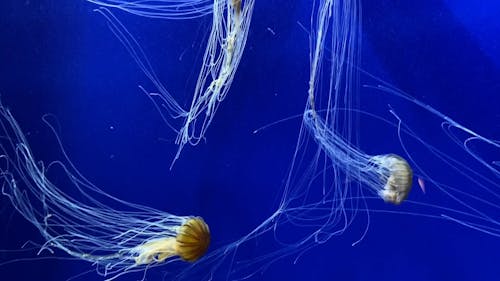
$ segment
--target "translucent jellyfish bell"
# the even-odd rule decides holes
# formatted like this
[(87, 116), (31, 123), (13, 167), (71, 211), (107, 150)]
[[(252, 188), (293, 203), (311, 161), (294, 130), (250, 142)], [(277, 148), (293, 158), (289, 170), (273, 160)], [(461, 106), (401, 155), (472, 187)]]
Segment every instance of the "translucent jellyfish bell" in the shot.
[[(321, 222), (319, 230), (337, 233), (344, 231), (352, 222), (361, 205), (367, 212), (376, 211), (366, 201), (379, 198), (397, 205), (406, 200), (405, 206), (411, 210), (391, 209), (383, 210), (389, 213), (404, 213), (448, 220), (499, 237), (498, 197), (498, 162), (493, 155), (489, 161), (476, 151), (484, 149), (490, 153), (498, 153), (500, 146), (498, 141), (487, 138), (464, 126), (445, 114), (366, 71), (361, 68), (361, 0), (323, 0), (314, 2), (311, 19), (309, 88), (303, 117), (304, 133), (300, 134), (295, 155), (314, 155), (304, 170), (309, 173), (304, 182), (319, 183), (321, 200), (310, 203), (311, 209), (316, 209), (327, 202), (331, 202), (330, 214), (313, 216), (303, 215), (309, 221), (316, 220)], [(370, 155), (365, 153), (360, 144), (367, 145), (372, 144), (369, 138), (360, 139), (360, 130), (370, 131), (370, 127), (362, 126), (365, 117), (373, 125), (388, 126), (395, 134), (391, 134), (393, 138), (389, 143), (405, 157), (393, 154)], [(429, 201), (407, 200), (413, 181), (414, 170), (420, 186), (425, 193), (424, 180), (432, 184), (435, 190), (448, 199), (437, 203), (428, 197)], [(403, 117), (408, 107), (438, 122), (432, 124), (441, 131), (425, 131), (430, 136), (420, 134), (418, 129), (412, 127), (411, 116)], [(300, 185), (292, 192), (287, 190), (285, 196), (309, 194), (314, 184)], [(442, 175), (428, 165), (435, 165), (450, 173), (450, 178), (439, 179)], [(450, 145), (452, 153), (435, 140), (441, 133), (445, 143)], [(382, 99), (388, 107), (385, 111), (377, 101), (367, 97), (376, 93), (375, 99)], [(306, 140), (311, 135), (317, 146), (309, 145)], [(485, 174), (475, 169), (474, 165), (486, 170)], [(366, 189), (377, 195), (376, 197), (365, 194)], [(383, 141), (391, 136), (381, 135)], [(362, 78), (368, 78), (367, 82), (360, 83)], [(325, 215), (329, 219), (322, 222)], [(292, 200), (285, 197), (284, 202)], [(325, 156), (322, 164), (321, 156)]]
[(383, 186), (381, 190), (378, 190), (378, 195), (382, 197), (386, 201), (397, 205), (402, 203), (408, 196), (412, 186), (413, 172), (406, 160), (399, 156), (394, 154), (388, 154), (386, 155), (379, 155), (371, 157), (369, 161), (376, 168)]

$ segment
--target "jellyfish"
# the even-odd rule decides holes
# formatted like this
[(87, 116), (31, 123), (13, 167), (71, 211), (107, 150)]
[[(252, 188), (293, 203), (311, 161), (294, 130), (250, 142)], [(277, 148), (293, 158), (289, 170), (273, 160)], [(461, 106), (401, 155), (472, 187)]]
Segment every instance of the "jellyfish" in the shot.
[[(343, 104), (349, 107), (356, 89), (353, 66), (357, 64), (359, 60), (358, 56), (360, 24), (359, 1), (319, 1), (317, 10), (313, 15), (312, 21), (315, 25), (314, 36), (311, 36), (311, 58), (310, 75), (307, 104), (303, 116), (304, 125), (312, 135), (320, 148), (335, 166), (343, 170), (347, 177), (356, 178), (385, 201), (398, 205), (407, 198), (411, 189), (413, 172), (407, 161), (402, 157), (392, 153), (370, 156), (349, 143), (352, 117), (347, 115), (341, 116), (336, 109)], [(317, 90), (316, 86), (320, 85), (318, 73), (322, 71), (321, 66), (325, 64), (322, 60), (326, 51), (330, 51), (330, 79), (326, 94)], [(316, 96), (321, 94), (326, 95), (327, 106), (323, 117), (317, 111)], [(330, 45), (326, 45), (329, 28), (333, 30)], [(342, 134), (342, 130), (346, 130), (348, 134)]]
[[(245, 1), (237, 0), (195, 1), (142, 1), (138, 2), (114, 1), (91, 1), (101, 7), (97, 10), (105, 17), (112, 31), (123, 44), (134, 60), (145, 74), (155, 86), (158, 92), (149, 92), (142, 88), (151, 98), (162, 117), (177, 133), (176, 143), (178, 146), (178, 150), (171, 165), (178, 159), (183, 148), (186, 144), (197, 145), (203, 138), (214, 117), (219, 106), (228, 93), (244, 51), (253, 12), (254, 0)], [(187, 111), (180, 106), (162, 84), (156, 75), (149, 60), (137, 41), (122, 23), (106, 8), (113, 8), (149, 18), (184, 19), (188, 17), (198, 17), (212, 14), (211, 30), (207, 43), (190, 107)], [(180, 128), (172, 127), (168, 117), (184, 119)], [(209, 14), (208, 10), (209, 6), (211, 10)]]
[[(178, 158), (185, 144), (189, 143), (194, 146), (201, 141), (208, 127), (211, 123), (213, 119), (220, 102), (224, 100), (231, 86), (245, 47), (253, 11), (254, 0), (246, 1), (242, 10), (242, 0), (232, 0), (230, 1), (214, 1), (213, 20), (212, 27), (204, 57), (202, 66), (195, 89), (191, 106), (185, 119), (185, 122), (179, 132), (176, 142), (179, 148), (174, 160)], [(198, 118), (200, 114), (204, 114), (203, 121), (199, 122)]]
[[(469, 142), (476, 142), (486, 146), (494, 152), (500, 149), (498, 141), (489, 139), (464, 126), (431, 106), (422, 102), (370, 73), (360, 67), (361, 31), (361, 0), (326, 0), (314, 2), (311, 16), (309, 85), (305, 109), (302, 115), (302, 124), (290, 173), (280, 207), (283, 223), (292, 223), (298, 225), (311, 225), (310, 234), (295, 244), (322, 243), (346, 231), (359, 214), (367, 216), (367, 228), (353, 244), (359, 243), (366, 234), (369, 224), (370, 212), (402, 213), (447, 220), (495, 236), (499, 236), (498, 198), (498, 178), (500, 173), (495, 165), (496, 161), (489, 162), (469, 147)], [(468, 163), (454, 155), (448, 155), (417, 133), (394, 107), (389, 106), (386, 112), (389, 116), (360, 103), (364, 94), (380, 95), (384, 99), (406, 104), (408, 108), (420, 111), (439, 120), (438, 124), (450, 144), (457, 147), (464, 158), (469, 158), (484, 169), (482, 174), (468, 167)], [(393, 152), (371, 155), (362, 150), (359, 137), (360, 117), (376, 123), (381, 127), (387, 126), (395, 133), (391, 136), (398, 154)], [(417, 159), (419, 155), (411, 151), (410, 146), (417, 146), (455, 175), (472, 185), (466, 189), (456, 187), (437, 179)], [(410, 193), (415, 174), (420, 181), (432, 182), (437, 190), (450, 201), (430, 202), (411, 200)], [(374, 207), (369, 203), (381, 199), (393, 205), (402, 205), (384, 208)], [(310, 136), (314, 141), (314, 145), (307, 141)], [(369, 82), (361, 85), (362, 78)], [(365, 137), (365, 143), (371, 139)]]
[(314, 138), (322, 149), (335, 164), (345, 169), (347, 176), (354, 177), (364, 184), (371, 190), (385, 201), (398, 205), (402, 203), (408, 196), (411, 190), (412, 184), (413, 172), (407, 161), (399, 155), (393, 154), (387, 154), (370, 156), (352, 147), (332, 132), (319, 117), (314, 118), (314, 111), (310, 110), (305, 112), (304, 119), (304, 124), (310, 131), (314, 133)]
[[(209, 227), (201, 217), (191, 216), (178, 216), (162, 211), (121, 200), (106, 193), (83, 177), (69, 160), (52, 162), (46, 166), (42, 163), (35, 160), (28, 143), (20, 127), (9, 110), (0, 104), (0, 124), (2, 131), (0, 178), (2, 178), (2, 194), (8, 197), (14, 208), (39, 231), (46, 242), (39, 246), (39, 253), (46, 251), (53, 253), (60, 250), (72, 257), (94, 263), (98, 272), (109, 280), (130, 272), (143, 271), (148, 268), (180, 260), (188, 262), (194, 262), (204, 255), (210, 243), (210, 234)], [(69, 180), (70, 186), (65, 186), (64, 190), (55, 185), (46, 174), (50, 171), (59, 170)], [(110, 203), (117, 207), (109, 207)]]

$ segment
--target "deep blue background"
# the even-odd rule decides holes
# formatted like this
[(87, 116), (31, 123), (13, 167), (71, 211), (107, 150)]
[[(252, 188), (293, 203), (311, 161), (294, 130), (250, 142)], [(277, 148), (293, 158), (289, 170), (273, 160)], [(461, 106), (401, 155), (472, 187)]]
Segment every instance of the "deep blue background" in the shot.
[[(53, 136), (41, 122), (41, 116), (47, 112), (57, 116), (61, 135), (72, 160), (84, 175), (108, 192), (123, 199), (182, 215), (202, 215), (211, 226), (214, 249), (238, 238), (252, 229), (275, 210), (294, 150), (300, 119), (293, 119), (254, 135), (252, 131), (271, 122), (300, 113), (304, 106), (309, 72), (308, 35), (297, 22), (308, 26), (310, 15), (309, 1), (257, 1), (246, 49), (229, 95), (220, 108), (206, 136), (208, 141), (196, 147), (187, 147), (172, 171), (167, 170), (176, 148), (173, 143), (175, 136), (159, 117), (148, 98), (137, 88), (138, 84), (154, 90), (107, 27), (103, 18), (93, 11), (94, 5), (81, 1), (32, 0), (28, 1), (2, 1), (0, 12), (0, 93), (4, 104), (10, 107), (24, 130), (38, 159), (48, 161), (60, 158)], [(500, 20), (500, 4), (496, 1), (407, 1), (363, 1), (363, 68), (369, 71), (489, 137), (500, 137)], [(354, 231), (309, 251), (293, 266), (293, 257), (280, 260), (262, 274), (255, 275), (254, 280), (500, 280), (500, 243), (498, 239), (447, 222), (421, 218), (374, 214), (368, 236), (356, 248), (349, 245), (359, 237), (359, 231)], [(189, 104), (211, 18), (182, 21), (151, 20), (122, 13), (116, 13), (141, 43), (166, 87), (184, 106)], [(49, 261), (24, 261), (0, 267), (0, 280), (63, 280), (92, 268), (85, 262)], [(17, 249), (27, 240), (42, 242), (38, 234), (1, 198), (0, 249)], [(0, 253), (2, 261), (35, 256), (33, 252), (23, 253)], [(148, 280), (160, 280), (164, 268), (151, 271)], [(98, 275), (91, 273), (77, 280), (103, 280)], [(258, 246), (246, 254), (259, 256)], [(122, 280), (136, 280), (140, 276), (132, 275)]]

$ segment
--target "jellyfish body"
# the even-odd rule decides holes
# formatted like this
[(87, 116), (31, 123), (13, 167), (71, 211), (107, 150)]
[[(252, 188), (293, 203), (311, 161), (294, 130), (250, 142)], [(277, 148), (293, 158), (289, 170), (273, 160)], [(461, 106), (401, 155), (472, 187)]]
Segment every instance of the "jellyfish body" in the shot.
[(208, 226), (202, 218), (197, 217), (187, 220), (178, 230), (176, 237), (166, 237), (152, 240), (136, 247), (133, 251), (137, 251), (138, 255), (135, 259), (136, 264), (149, 264), (153, 262), (162, 262), (171, 257), (177, 256), (186, 261), (193, 262), (200, 258), (206, 251), (210, 242), (210, 234)]
[[(124, 201), (107, 194), (83, 177), (68, 159), (53, 162), (46, 166), (35, 160), (25, 136), (9, 110), (0, 105), (0, 125), (3, 133), (0, 144), (0, 177), (3, 183), (2, 194), (8, 197), (16, 210), (26, 219), (37, 228), (45, 241), (40, 247), (40, 252), (60, 250), (73, 257), (95, 264), (99, 273), (111, 279), (128, 272), (141, 271), (149, 267), (176, 260), (176, 255), (185, 261), (193, 262), (200, 258), (206, 251), (210, 242), (210, 234), (208, 226), (201, 217), (178, 216), (148, 207)], [(69, 185), (62, 190), (47, 177), (48, 170), (69, 180)], [(113, 208), (96, 199), (101, 198), (113, 202)], [(76, 196), (70, 196), (72, 189)]]
[(386, 154), (371, 156), (364, 153), (358, 148), (346, 142), (341, 135), (336, 134), (330, 129), (327, 126), (318, 114), (314, 114), (311, 109), (304, 114), (304, 123), (309, 130), (313, 133), (314, 138), (321, 149), (337, 167), (343, 170), (348, 177), (353, 178), (364, 184), (368, 188), (385, 201), (397, 205), (401, 204), (408, 196), (412, 186), (413, 171), (405, 159), (395, 154)]
[(389, 154), (385, 155), (374, 156), (370, 159), (370, 163), (374, 163), (375, 166), (379, 168), (378, 174), (380, 174), (382, 178), (381, 179), (385, 184), (382, 189), (378, 191), (378, 194), (386, 201), (397, 205), (402, 203), (408, 196), (412, 186), (413, 171), (405, 159), (395, 154)]
[(186, 144), (197, 145), (203, 138), (206, 131), (213, 119), (220, 102), (224, 100), (231, 86), (245, 47), (253, 11), (254, 4), (254, 0), (246, 1), (242, 8), (242, 0), (216, 0), (213, 4), (213, 19), (211, 32), (207, 44), (201, 69), (198, 78), (190, 108), (186, 115), (184, 123), (178, 134), (176, 141), (179, 148), (174, 160), (178, 158), (183, 148)]
[[(177, 132), (176, 142), (178, 149), (173, 162), (179, 157), (182, 150), (186, 144), (197, 145), (203, 138), (214, 117), (218, 107), (228, 94), (245, 48), (251, 21), (255, 0), (244, 1), (244, 5), (241, 0), (187, 1), (166, 1), (167, 5), (161, 1), (142, 1), (138, 3), (130, 3), (123, 1), (107, 1), (88, 0), (102, 7), (110, 7), (126, 11), (130, 13), (152, 18), (183, 19), (185, 15), (207, 15), (207, 7), (211, 8), (212, 22), (210, 32), (192, 99), (190, 109), (185, 109), (180, 106), (162, 84), (154, 72), (148, 59), (137, 41), (120, 21), (106, 8), (97, 9), (108, 20), (110, 28), (123, 44), (140, 68), (156, 87), (159, 92), (148, 92), (164, 120)], [(180, 128), (175, 128), (166, 116), (176, 119), (181, 118), (183, 122)], [(172, 13), (179, 13), (180, 17), (173, 17)], [(200, 5), (204, 9), (199, 9)]]

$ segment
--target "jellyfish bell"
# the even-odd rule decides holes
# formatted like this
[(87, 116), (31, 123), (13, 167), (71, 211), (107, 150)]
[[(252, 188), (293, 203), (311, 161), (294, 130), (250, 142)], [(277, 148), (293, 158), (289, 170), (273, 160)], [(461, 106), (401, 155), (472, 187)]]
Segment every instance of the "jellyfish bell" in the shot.
[(380, 174), (380, 179), (383, 185), (381, 189), (378, 191), (378, 195), (384, 199), (384, 201), (399, 205), (407, 198), (411, 190), (413, 174), (412, 170), (407, 161), (401, 157), (395, 154), (388, 154), (384, 155), (379, 155), (371, 157), (369, 161), (375, 166), (378, 174)]
[(182, 225), (176, 238), (177, 252), (178, 254), (183, 260), (193, 262), (199, 259), (207, 250), (210, 243), (210, 234), (209, 227), (201, 217), (198, 217), (193, 219), (188, 220), (185, 224)]

